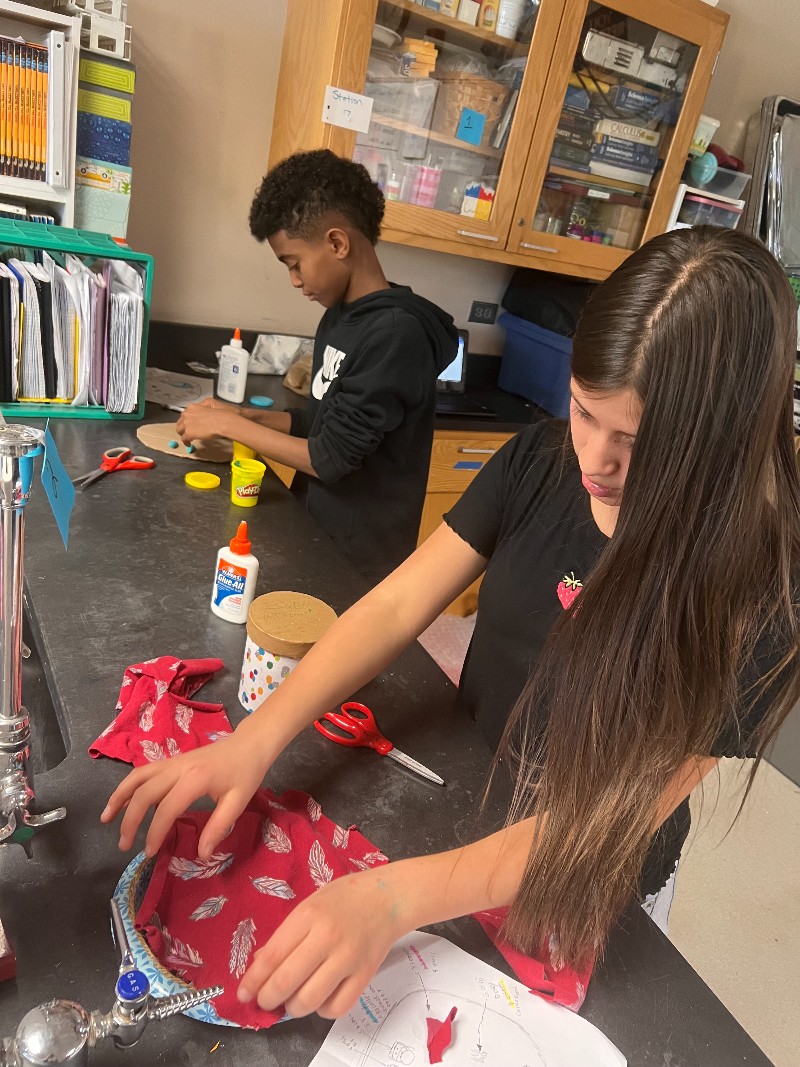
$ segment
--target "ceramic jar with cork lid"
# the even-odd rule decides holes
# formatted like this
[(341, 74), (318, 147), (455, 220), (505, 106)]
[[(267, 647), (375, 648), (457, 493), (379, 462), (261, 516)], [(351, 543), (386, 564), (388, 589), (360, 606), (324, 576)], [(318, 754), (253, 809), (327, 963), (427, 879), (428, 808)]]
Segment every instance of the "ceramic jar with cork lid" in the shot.
[(325, 602), (306, 594), (288, 591), (275, 591), (258, 597), (251, 603), (247, 620), (247, 635), (239, 691), (239, 701), (248, 713), (255, 711), (279, 685), (336, 620), (336, 613)]

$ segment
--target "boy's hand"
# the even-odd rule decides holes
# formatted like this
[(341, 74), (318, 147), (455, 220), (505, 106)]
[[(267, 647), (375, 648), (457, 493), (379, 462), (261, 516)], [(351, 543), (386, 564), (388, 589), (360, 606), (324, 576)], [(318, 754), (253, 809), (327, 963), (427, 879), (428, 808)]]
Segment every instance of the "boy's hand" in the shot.
[(336, 1018), (349, 1011), (382, 963), (394, 942), (409, 931), (400, 917), (401, 904), (388, 873), (391, 865), (337, 879), (324, 886), (297, 906), (263, 947), (257, 952), (239, 987), (238, 996), (243, 1003), (255, 999), (263, 1010), (273, 1010), (283, 1005), (292, 1017), (302, 1017), (315, 1011), (324, 1018)]
[(190, 405), (179, 417), (176, 428), (184, 443), (188, 445), (193, 441), (218, 436), (233, 439), (235, 434), (235, 422), (240, 416), (234, 406), (209, 398), (196, 404)]
[(132, 846), (136, 832), (151, 807), (156, 809), (147, 835), (145, 849), (148, 855), (155, 855), (175, 820), (196, 800), (207, 795), (217, 804), (200, 837), (198, 854), (206, 860), (226, 835), (261, 784), (272, 760), (260, 754), (251, 741), (237, 732), (212, 744), (185, 754), (135, 769), (127, 776), (113, 793), (100, 817), (102, 822), (109, 823), (125, 808), (120, 830), (119, 848), (124, 851)]

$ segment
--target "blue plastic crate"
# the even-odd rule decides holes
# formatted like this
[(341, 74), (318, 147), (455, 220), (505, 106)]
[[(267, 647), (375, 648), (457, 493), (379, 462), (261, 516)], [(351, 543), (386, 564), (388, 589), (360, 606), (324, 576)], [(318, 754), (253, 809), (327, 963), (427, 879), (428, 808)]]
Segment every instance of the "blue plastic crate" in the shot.
[(497, 321), (507, 331), (498, 384), (505, 391), (522, 396), (538, 405), (549, 413), (561, 418), (568, 418), (570, 399), (570, 368), (572, 349), (572, 339), (547, 330), (505, 311)]

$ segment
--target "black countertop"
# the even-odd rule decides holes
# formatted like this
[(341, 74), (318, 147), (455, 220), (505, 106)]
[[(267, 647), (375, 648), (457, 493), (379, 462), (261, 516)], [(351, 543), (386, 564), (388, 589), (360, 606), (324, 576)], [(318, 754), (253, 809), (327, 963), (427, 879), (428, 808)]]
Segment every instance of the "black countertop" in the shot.
[[(258, 507), (244, 511), (231, 504), (224, 488), (205, 494), (184, 487), (185, 461), (158, 454), (154, 471), (113, 473), (76, 498), (68, 553), (64, 551), (40, 482), (26, 511), (26, 577), (32, 615), (57, 696), (68, 749), (66, 759), (36, 780), (40, 806), (67, 805), (68, 817), (34, 839), (34, 859), (27, 862), (20, 848), (3, 849), (0, 912), (18, 954), (18, 979), (0, 985), (0, 1034), (11, 1034), (25, 1010), (50, 997), (68, 997), (92, 1009), (110, 1008), (118, 962), (108, 929), (108, 900), (129, 857), (117, 852), (117, 826), (100, 826), (98, 812), (128, 768), (110, 760), (90, 761), (86, 748), (111, 719), (126, 665), (159, 655), (220, 656), (227, 667), (198, 695), (224, 702), (234, 723), (242, 716), (236, 696), (245, 629), (216, 618), (208, 607), (216, 549), (230, 538), (242, 516), (249, 520), (254, 549), (261, 563), (258, 592), (284, 588), (312, 593), (342, 611), (366, 590), (363, 582), (278, 481), (268, 473)], [(351, 753), (309, 730), (282, 756), (267, 779), (272, 788), (296, 787), (313, 793), (333, 820), (353, 822), (393, 858), (454, 846), (478, 833), (477, 811), (489, 755), (474, 725), (453, 711), (453, 687), (417, 644), (362, 692), (389, 736), (403, 749), (444, 775), (448, 789), (441, 790), (366, 752)], [(633, 1067), (769, 1067), (769, 1061), (640, 908), (634, 906), (612, 937), (605, 959), (595, 970), (583, 1013), (617, 1044)], [(135, 1064), (302, 1067), (310, 1062), (330, 1025), (316, 1017), (283, 1024), (261, 1034), (213, 1027), (180, 1017), (150, 1026), (136, 1049), (123, 1053), (106, 1044), (92, 1052), (91, 1062), (101, 1066)], [(122, 443), (136, 448), (135, 424), (56, 420), (50, 426), (72, 476), (95, 467), (102, 449)], [(498, 966), (504, 966), (476, 923), (465, 919), (437, 928), (461, 946)], [(483, 821), (487, 828), (501, 816), (501, 801), (493, 799)], [(164, 411), (148, 410), (149, 420), (164, 421)]]
[[(524, 425), (546, 414), (534, 403), (500, 389), (497, 384), (501, 359), (497, 357), (469, 353), (466, 378), (466, 395), (495, 412), (496, 418), (460, 415), (436, 415), (435, 429), (461, 432), (516, 433)], [(194, 373), (185, 365), (192, 361), (214, 366), (214, 352), (230, 339), (230, 330), (153, 321), (150, 326), (148, 363), (179, 373)], [(267, 395), (275, 401), (275, 410), (305, 406), (309, 401), (282, 386), (282, 376), (249, 374), (246, 395)], [(241, 331), (244, 348), (252, 351), (256, 335), (251, 331)]]

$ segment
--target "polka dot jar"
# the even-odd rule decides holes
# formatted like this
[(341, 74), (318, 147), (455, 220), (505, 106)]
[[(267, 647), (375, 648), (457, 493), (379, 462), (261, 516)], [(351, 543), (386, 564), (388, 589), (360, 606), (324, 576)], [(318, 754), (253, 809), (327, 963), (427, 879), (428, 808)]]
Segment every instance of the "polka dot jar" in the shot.
[(335, 612), (323, 602), (307, 594), (285, 591), (277, 591), (257, 597), (250, 606), (247, 622), (247, 636), (239, 689), (239, 701), (249, 714), (256, 710), (288, 675), (337, 618)]

